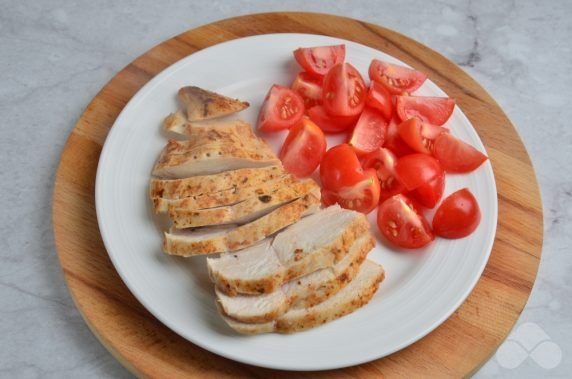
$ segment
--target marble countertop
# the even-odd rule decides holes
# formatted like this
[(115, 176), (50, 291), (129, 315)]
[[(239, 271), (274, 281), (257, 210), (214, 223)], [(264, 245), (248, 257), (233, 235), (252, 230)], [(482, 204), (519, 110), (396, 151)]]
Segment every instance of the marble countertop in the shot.
[(461, 66), (488, 90), (510, 117), (523, 139), (532, 158), (541, 187), (545, 217), (545, 240), (538, 278), (527, 306), (509, 339), (475, 377), (569, 377), (572, 367), (572, 168), (572, 128), (568, 124), (572, 118), (571, 94), (572, 82), (572, 3), (566, 0), (544, 2), (532, 1), (436, 1), (408, 0), (395, 2), (366, 0), (314, 2), (304, 1), (206, 0), (192, 1), (28, 1), (4, 0), (0, 12), (0, 113), (2, 119), (0, 186), (0, 224), (2, 236), (0, 243), (0, 378), (54, 378), (67, 377), (96, 378), (117, 378), (132, 376), (105, 349), (89, 330), (76, 309), (65, 285), (55, 250), (51, 222), (51, 197), (58, 160), (67, 137), (87, 103), (112, 76), (136, 57), (167, 38), (205, 23), (237, 15), (286, 9), (325, 12), (361, 19), (393, 29), (411, 37), (440, 52)]

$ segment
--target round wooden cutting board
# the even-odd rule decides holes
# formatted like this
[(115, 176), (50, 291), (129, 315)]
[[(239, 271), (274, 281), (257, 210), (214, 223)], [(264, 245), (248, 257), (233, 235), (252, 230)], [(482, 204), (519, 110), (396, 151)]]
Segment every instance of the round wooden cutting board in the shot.
[(110, 261), (99, 232), (94, 203), (96, 171), (100, 154), (108, 132), (120, 112), (133, 95), (155, 75), (178, 60), (201, 49), (229, 40), (259, 34), (292, 32), (320, 34), (351, 40), (385, 52), (428, 74), (429, 78), (457, 102), (479, 133), (491, 160), (497, 184), (499, 205), (498, 229), (489, 262), (475, 289), (459, 309), (443, 324), (420, 341), (392, 355), (366, 364), (343, 369), (310, 373), (313, 378), (399, 376), (460, 377), (472, 374), (491, 357), (514, 325), (523, 309), (533, 285), (540, 259), (543, 233), (543, 217), (538, 185), (529, 157), (517, 133), (504, 113), (487, 92), (457, 66), (429, 48), (388, 29), (352, 19), (322, 14), (296, 13), (266, 13), (232, 18), (194, 29), (166, 41), (139, 57), (115, 76), (88, 105), (66, 143), (57, 174), (53, 202), (53, 220), (56, 245), (66, 281), (77, 306), (94, 334), (127, 367), (138, 376), (171, 378), (195, 376), (216, 378), (231, 377), (302, 377), (301, 373), (265, 369), (231, 361), (204, 350), (177, 335), (154, 318), (134, 297), (123, 283)]

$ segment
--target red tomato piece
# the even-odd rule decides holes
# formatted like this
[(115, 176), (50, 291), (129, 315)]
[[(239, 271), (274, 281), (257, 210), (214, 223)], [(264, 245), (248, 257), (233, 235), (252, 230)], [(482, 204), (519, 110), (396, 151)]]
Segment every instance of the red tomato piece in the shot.
[(310, 175), (319, 165), (326, 151), (326, 140), (322, 130), (309, 119), (304, 117), (300, 123), (290, 128), (289, 133), (280, 151), (279, 156), (286, 170), (298, 177), (302, 177)]
[(324, 78), (323, 87), (323, 104), (326, 111), (329, 115), (344, 116), (354, 116), (360, 114), (365, 106), (366, 90), (365, 82), (359, 72), (350, 63), (340, 63), (330, 69)]
[(398, 129), (398, 123), (395, 117), (390, 121), (388, 126), (387, 131), (386, 139), (384, 147), (389, 149), (398, 157), (399, 157), (416, 152), (406, 143), (405, 143), (399, 134)]
[(401, 182), (396, 178), (395, 169), (397, 158), (389, 149), (381, 148), (363, 157), (362, 162), (362, 166), (364, 170), (369, 169), (375, 169), (378, 178), (380, 182), (380, 200), (382, 201), (397, 194), (405, 192), (405, 188)]
[(291, 88), (295, 91), (302, 97), (304, 101), (305, 109), (307, 110), (314, 106), (322, 103), (322, 79), (314, 77), (305, 72), (299, 72), (296, 77), (292, 84)]
[(350, 209), (367, 214), (377, 207), (379, 202), (380, 190), (380, 185), (374, 170), (369, 170), (364, 173), (364, 178), (358, 182), (350, 186), (344, 187), (336, 191), (331, 191), (326, 189), (322, 189), (322, 196), (324, 205), (328, 206), (337, 203), (343, 208)]
[(258, 129), (265, 132), (276, 131), (289, 128), (299, 122), (304, 113), (304, 102), (301, 96), (289, 88), (279, 85), (273, 85), (270, 89), (261, 108), (258, 119)]
[(392, 243), (400, 247), (409, 249), (420, 248), (425, 246), (435, 239), (434, 235), (426, 219), (409, 198), (402, 194), (398, 194), (382, 202), (378, 209), (377, 222), (379, 230), (384, 237)]
[(315, 122), (324, 132), (329, 133), (339, 133), (351, 128), (355, 125), (359, 117), (359, 115), (347, 117), (339, 116), (332, 116), (328, 114), (325, 110), (323, 106), (315, 106), (310, 108), (307, 113), (311, 120)]
[(366, 105), (374, 108), (380, 111), (387, 121), (391, 120), (393, 113), (393, 108), (394, 108), (392, 95), (390, 93), (384, 86), (376, 82), (372, 81), (369, 88), (366, 99)]
[(462, 238), (472, 233), (480, 223), (481, 215), (480, 209), (476, 200), (470, 191), (466, 187), (452, 194), (445, 198), (437, 210), (433, 219), (433, 228), (436, 234), (442, 237), (451, 239)]
[(417, 118), (423, 122), (440, 126), (444, 124), (450, 117), (453, 112), (455, 106), (455, 102), (454, 98), (442, 97), (401, 96), (397, 96), (396, 103), (396, 110), (399, 118), (403, 121), (413, 118)]
[(319, 77), (326, 75), (331, 68), (335, 65), (344, 62), (345, 58), (345, 45), (322, 46), (317, 47), (301, 48), (296, 49), (293, 53), (296, 60), (305, 71), (311, 75)]
[(456, 138), (449, 134), (442, 134), (435, 140), (433, 148), (433, 155), (438, 159), (442, 166), (447, 172), (464, 173), (471, 172), (477, 168), (488, 159), (486, 155), (483, 154), (472, 146)]
[(447, 133), (449, 129), (442, 127), (422, 122), (416, 118), (411, 118), (398, 125), (398, 132), (400, 137), (414, 150), (420, 153), (431, 154), (433, 147), (434, 141), (440, 134)]
[(444, 174), (439, 175), (425, 184), (421, 185), (413, 191), (411, 193), (412, 198), (418, 202), (421, 205), (427, 208), (434, 208), (439, 201), (442, 197), (444, 191), (445, 185), (445, 172)]
[(401, 157), (397, 160), (395, 168), (397, 177), (404, 185), (407, 190), (411, 191), (429, 182), (438, 176), (443, 174), (443, 170), (437, 160), (427, 154), (416, 153)]
[(375, 109), (366, 107), (360, 116), (350, 138), (349, 143), (354, 149), (359, 156), (378, 150), (384, 143), (387, 131), (387, 123), (381, 113)]
[(427, 78), (427, 76), (421, 72), (403, 66), (397, 65), (374, 59), (370, 64), (368, 73), (371, 80), (382, 84), (391, 94), (399, 95), (412, 92), (419, 88)]

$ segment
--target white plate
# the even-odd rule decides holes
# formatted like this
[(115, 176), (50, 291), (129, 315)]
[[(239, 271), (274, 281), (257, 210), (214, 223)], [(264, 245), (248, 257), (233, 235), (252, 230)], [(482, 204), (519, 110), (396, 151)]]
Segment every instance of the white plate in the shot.
[[(298, 69), (291, 54), (296, 47), (346, 43), (348, 60), (367, 78), (367, 69), (372, 57), (400, 63), (384, 53), (356, 43), (323, 36), (299, 34), (275, 34), (238, 39), (214, 46), (189, 56), (166, 69), (147, 84), (131, 99), (116, 121), (106, 141), (99, 163), (96, 186), (96, 203), (99, 226), (107, 250), (120, 276), (139, 301), (164, 324), (188, 340), (210, 351), (235, 360), (264, 367), (295, 370), (321, 370), (355, 365), (388, 355), (413, 343), (434, 329), (459, 307), (475, 285), (487, 262), (495, 235), (497, 216), (497, 195), (491, 166), (488, 162), (470, 175), (448, 175), (445, 196), (462, 187), (469, 187), (480, 204), (483, 217), (479, 228), (468, 238), (457, 240), (438, 239), (423, 251), (400, 252), (383, 245), (375, 227), (378, 243), (368, 257), (384, 265), (387, 275), (378, 292), (368, 305), (348, 316), (312, 330), (291, 335), (240, 336), (231, 331), (218, 315), (214, 303), (213, 289), (208, 279), (204, 257), (186, 259), (167, 256), (161, 252), (161, 231), (151, 210), (147, 192), (151, 169), (166, 141), (160, 127), (163, 117), (176, 109), (176, 92), (182, 86), (192, 84), (248, 101), (252, 106), (239, 115), (254, 124), (259, 107), (269, 87), (274, 83), (289, 85)], [(457, 106), (447, 125), (452, 133), (484, 152), (484, 147), (467, 118)], [(427, 81), (417, 95), (447, 96), (434, 83)], [(282, 133), (271, 141), (277, 152)], [(375, 212), (369, 218), (374, 221)]]

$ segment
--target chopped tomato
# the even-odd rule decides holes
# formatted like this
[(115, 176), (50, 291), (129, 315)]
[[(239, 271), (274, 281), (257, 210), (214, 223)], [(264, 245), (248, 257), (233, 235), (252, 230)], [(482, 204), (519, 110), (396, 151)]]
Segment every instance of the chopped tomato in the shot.
[(291, 87), (295, 91), (302, 97), (304, 101), (305, 109), (307, 110), (314, 106), (322, 103), (322, 79), (314, 77), (305, 72), (299, 72), (296, 77)]
[(383, 145), (387, 131), (387, 123), (381, 113), (375, 109), (366, 107), (360, 116), (350, 138), (349, 143), (354, 149), (359, 156), (378, 150)]
[(290, 128), (289, 133), (280, 151), (279, 156), (286, 170), (298, 177), (302, 177), (310, 175), (319, 165), (326, 151), (326, 140), (322, 130), (309, 119), (305, 116), (300, 123)]
[(477, 201), (469, 190), (465, 188), (455, 192), (444, 199), (442, 203), (437, 210), (433, 219), (433, 228), (436, 234), (442, 237), (451, 239), (462, 238), (472, 233), (477, 227), (480, 222), (481, 216), (480, 210)]
[(340, 45), (324, 46), (304, 48), (299, 48), (294, 51), (294, 56), (296, 60), (305, 71), (311, 75), (320, 77), (326, 75), (331, 68), (335, 65), (343, 62), (345, 58), (345, 45)]
[(365, 105), (366, 91), (365, 83), (361, 75), (353, 66), (348, 63), (340, 63), (331, 68), (324, 78), (323, 87), (323, 104), (326, 111), (329, 115), (344, 116), (354, 116), (360, 114)]
[(273, 85), (269, 91), (260, 110), (258, 121), (258, 129), (266, 132), (287, 129), (299, 122), (304, 113), (304, 103), (302, 97), (292, 90), (286, 87), (279, 85)]
[(392, 96), (386, 88), (382, 85), (376, 82), (372, 81), (369, 88), (366, 99), (366, 105), (374, 108), (380, 111), (386, 120), (390, 121), (393, 113), (393, 100)]
[(433, 154), (439, 161), (444, 169), (449, 172), (462, 173), (472, 172), (489, 158), (470, 145), (448, 134), (442, 134), (435, 140), (433, 148)]
[(429, 182), (438, 176), (443, 174), (443, 170), (437, 160), (428, 155), (419, 153), (405, 155), (397, 160), (395, 168), (397, 177), (404, 185), (407, 190), (411, 191)]
[(445, 173), (440, 174), (433, 179), (426, 183), (420, 186), (410, 193), (413, 199), (414, 199), (421, 205), (428, 208), (434, 208), (439, 201), (442, 197), (444, 191), (445, 185)]
[(368, 170), (364, 172), (357, 157), (352, 147), (347, 144), (340, 144), (327, 151), (320, 165), (320, 175), (322, 186), (322, 193), (324, 204), (329, 205), (336, 203), (345, 208), (367, 213), (374, 209), (379, 201), (380, 188), (378, 179), (374, 170)]
[(391, 93), (397, 95), (413, 92), (421, 86), (427, 78), (427, 76), (420, 72), (403, 66), (397, 65), (374, 59), (369, 66), (369, 76), (371, 80), (381, 84)]
[(416, 152), (406, 143), (404, 141), (399, 134), (398, 129), (398, 123), (395, 117), (390, 121), (388, 126), (387, 131), (386, 139), (384, 147), (389, 149), (397, 156), (399, 157)]
[(381, 148), (363, 157), (362, 162), (362, 166), (364, 170), (369, 169), (375, 169), (378, 178), (380, 182), (380, 200), (382, 201), (394, 195), (405, 192), (405, 188), (401, 182), (396, 178), (395, 171), (395, 166), (397, 159), (393, 153), (388, 149), (384, 148)]
[(327, 113), (326, 112), (323, 106), (315, 106), (310, 108), (307, 113), (311, 120), (315, 122), (324, 132), (329, 133), (339, 133), (347, 130), (353, 127), (356, 123), (359, 117), (359, 115), (349, 117), (337, 116), (332, 116)]
[(400, 247), (412, 249), (424, 247), (429, 243), (434, 240), (434, 235), (431, 230), (429, 224), (423, 215), (409, 198), (402, 194), (398, 194), (382, 202), (378, 209), (377, 222), (379, 230), (384, 237), (392, 243)]
[(417, 118), (423, 122), (440, 126), (444, 124), (450, 117), (453, 112), (455, 106), (455, 102), (454, 98), (442, 97), (401, 96), (397, 96), (396, 105), (396, 109), (400, 119), (403, 121), (413, 117)]
[(434, 141), (440, 134), (448, 132), (446, 128), (422, 122), (416, 118), (411, 118), (398, 125), (398, 131), (401, 138), (414, 150), (420, 153), (431, 154), (433, 147)]

